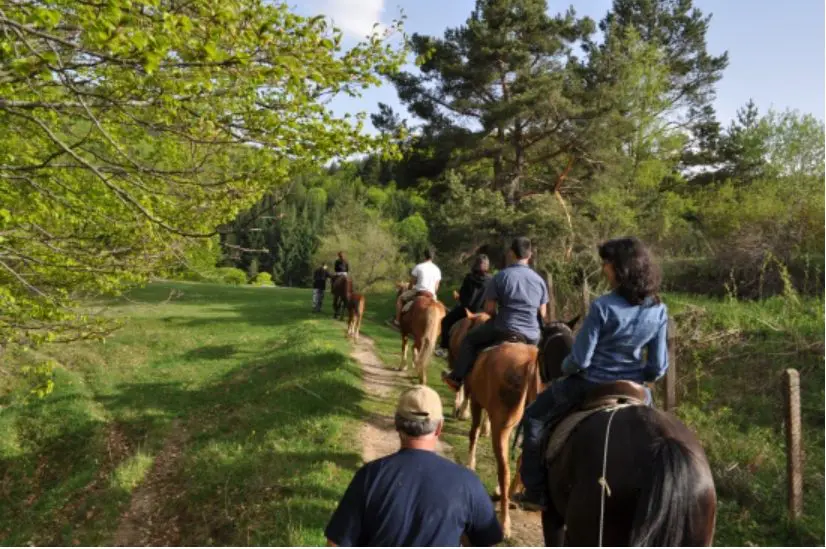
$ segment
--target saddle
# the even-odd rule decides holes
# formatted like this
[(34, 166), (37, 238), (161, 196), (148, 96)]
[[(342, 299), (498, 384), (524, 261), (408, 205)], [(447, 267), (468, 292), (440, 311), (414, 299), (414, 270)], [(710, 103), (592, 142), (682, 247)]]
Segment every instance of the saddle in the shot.
[(644, 386), (630, 381), (617, 381), (612, 383), (602, 384), (592, 390), (578, 410), (573, 411), (566, 416), (553, 427), (547, 443), (545, 458), (549, 462), (556, 458), (578, 425), (591, 416), (599, 412), (607, 412), (630, 406), (646, 406), (647, 394)]
[(511, 333), (504, 334), (497, 341), (490, 345), (485, 347), (479, 351), (479, 355), (486, 352), (494, 349), (506, 343), (514, 343), (529, 344), (528, 340), (522, 335), (514, 332), (509, 332)]
[(426, 290), (421, 290), (416, 292), (415, 296), (405, 303), (402, 308), (402, 314), (408, 312), (415, 302), (417, 298), (422, 297), (427, 297), (431, 298), (435, 300), (435, 296), (430, 292)]

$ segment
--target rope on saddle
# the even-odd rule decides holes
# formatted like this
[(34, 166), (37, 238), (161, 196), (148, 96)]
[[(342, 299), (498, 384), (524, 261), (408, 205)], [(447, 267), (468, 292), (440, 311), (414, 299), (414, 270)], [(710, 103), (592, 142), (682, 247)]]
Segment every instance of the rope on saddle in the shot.
[(607, 481), (607, 456), (611, 425), (615, 414), (621, 407), (617, 407), (612, 410), (607, 424), (604, 447), (602, 474), (597, 483), (601, 486), (600, 523), (599, 528), (598, 547), (602, 547), (604, 525), (605, 503), (605, 498), (611, 496), (611, 492), (610, 487)]

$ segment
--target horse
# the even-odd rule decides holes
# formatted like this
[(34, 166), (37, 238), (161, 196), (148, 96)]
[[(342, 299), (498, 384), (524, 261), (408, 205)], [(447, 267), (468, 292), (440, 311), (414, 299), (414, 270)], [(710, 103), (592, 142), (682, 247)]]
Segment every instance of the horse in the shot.
[(343, 319), (344, 309), (349, 301), (350, 297), (353, 292), (353, 287), (352, 280), (349, 275), (340, 275), (335, 277), (332, 283), (333, 305), (333, 319), (338, 318)]
[(358, 343), (361, 323), (363, 318), (365, 305), (365, 295), (358, 293), (352, 293), (347, 303), (348, 315), (348, 329), (347, 334), (348, 338), (352, 335), (354, 342)]
[[(490, 319), (490, 315), (486, 313), (472, 313), (465, 308), (466, 317), (456, 322), (450, 330), (449, 337), (448, 362), (451, 370), (458, 357), (462, 342), (467, 333), (476, 327), (485, 323)], [(470, 400), (467, 396), (463, 386), (456, 392), (454, 403), (454, 418), (467, 420), (470, 416)], [(490, 432), (490, 424), (486, 416), (483, 415), (481, 435), (486, 437)]]
[[(414, 299), (408, 310), (401, 315), (400, 329), (402, 340), (402, 347), (401, 360), (399, 369), (404, 372), (407, 368), (408, 339), (414, 337), (413, 363), (418, 374), (420, 384), (426, 385), (428, 366), (433, 354), (441, 329), (441, 322), (447, 312), (445, 306), (431, 295), (421, 291)], [(398, 283), (397, 287), (399, 295), (409, 287), (409, 283)]]
[(518, 475), (511, 480), (508, 447), (511, 433), (521, 419), (526, 405), (534, 400), (542, 385), (537, 362), (538, 350), (536, 346), (523, 343), (503, 342), (479, 354), (470, 373), (465, 380), (465, 390), (469, 395), (472, 421), (469, 433), (469, 469), (476, 470), (476, 448), (480, 432), (483, 410), (487, 412), (490, 423), (491, 437), (496, 461), (502, 526), (505, 537), (510, 537), (511, 529), (509, 509), (510, 495), (515, 489), (518, 482)]
[[(575, 545), (640, 546), (710, 546), (713, 540), (716, 516), (716, 494), (710, 467), (703, 449), (695, 435), (675, 416), (645, 405), (625, 405), (590, 414), (569, 431), (568, 439), (558, 439), (548, 445), (559, 448), (546, 467), (550, 506), (541, 514), (545, 546)], [(562, 376), (561, 366), (574, 341), (572, 327), (560, 321), (545, 326), (540, 351), (541, 377), (551, 381)], [(628, 386), (641, 396), (643, 387), (627, 381), (602, 386), (586, 400), (583, 409), (596, 405), (594, 398), (608, 394), (629, 394)], [(569, 416), (558, 427), (573, 418)]]

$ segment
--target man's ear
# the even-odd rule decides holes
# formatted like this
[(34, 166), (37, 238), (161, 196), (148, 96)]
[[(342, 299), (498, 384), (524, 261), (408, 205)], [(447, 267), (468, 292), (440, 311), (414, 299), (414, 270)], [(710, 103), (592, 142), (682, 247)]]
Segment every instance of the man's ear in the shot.
[(440, 436), (442, 432), (444, 424), (444, 419), (441, 419), (434, 433), (436, 437)]

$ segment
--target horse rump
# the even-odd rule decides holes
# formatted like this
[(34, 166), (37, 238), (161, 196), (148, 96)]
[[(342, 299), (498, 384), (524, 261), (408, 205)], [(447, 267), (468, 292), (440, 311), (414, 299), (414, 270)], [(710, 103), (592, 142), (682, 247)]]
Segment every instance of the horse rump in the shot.
[(347, 302), (348, 316), (348, 328), (347, 335), (353, 337), (356, 342), (358, 341), (361, 322), (363, 318), (365, 303), (365, 297), (361, 294), (352, 294)]

